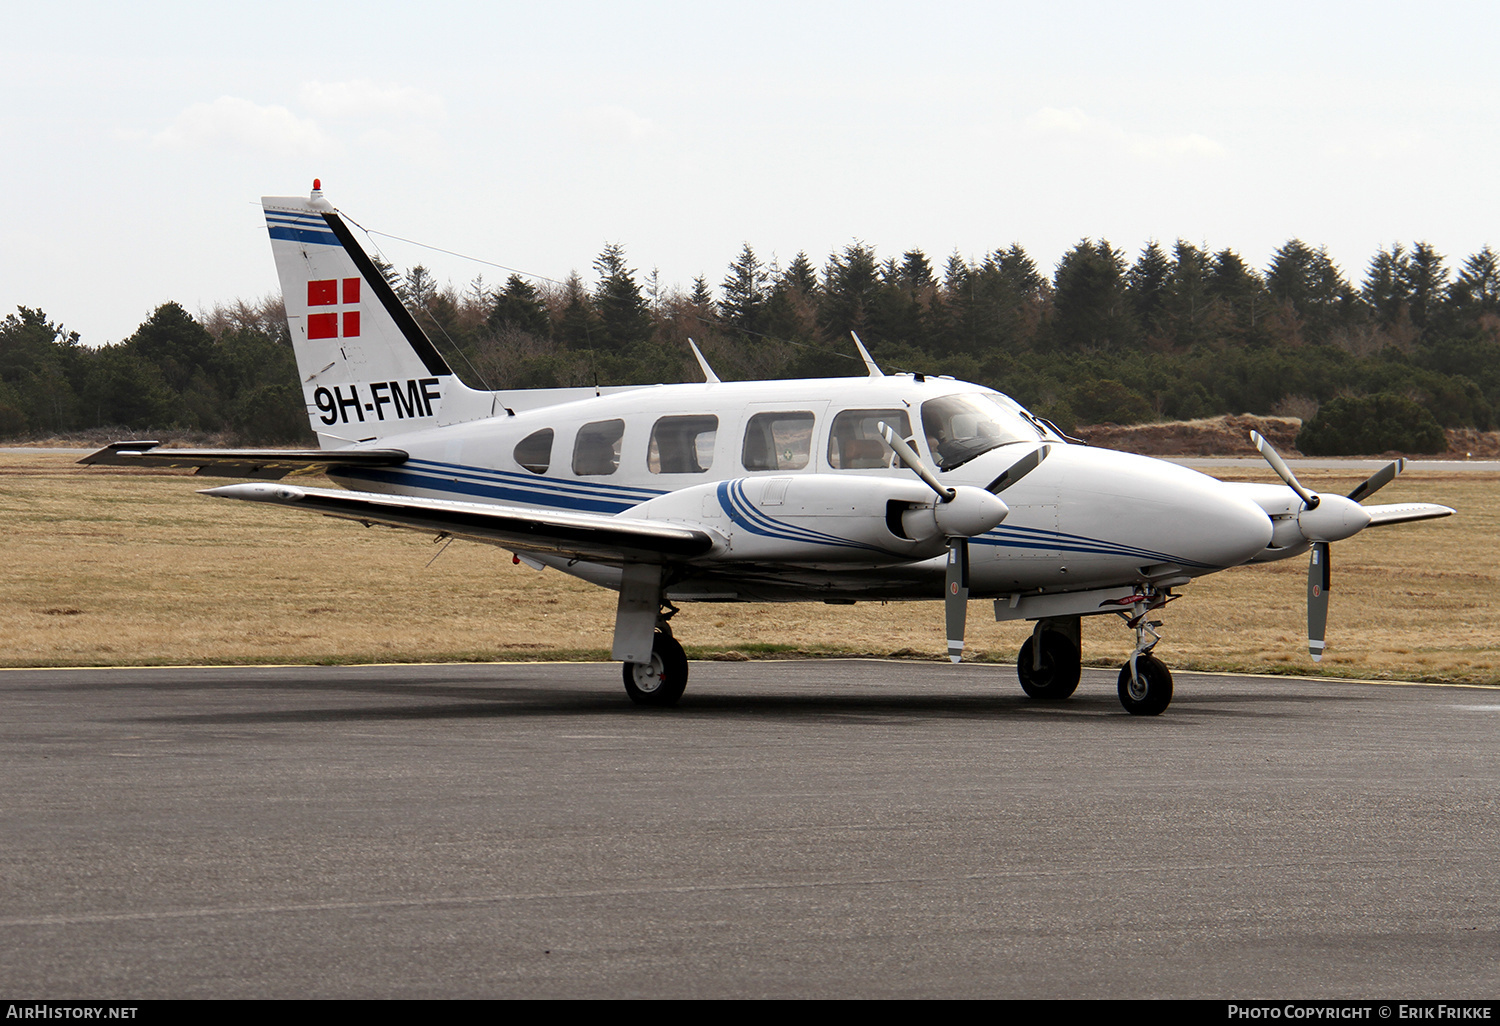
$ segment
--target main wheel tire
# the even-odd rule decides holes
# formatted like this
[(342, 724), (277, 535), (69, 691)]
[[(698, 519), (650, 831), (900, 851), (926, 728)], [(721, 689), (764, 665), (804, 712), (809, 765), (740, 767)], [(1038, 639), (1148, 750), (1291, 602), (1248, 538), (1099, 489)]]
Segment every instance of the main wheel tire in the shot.
[(1127, 712), (1136, 715), (1158, 715), (1166, 709), (1172, 699), (1173, 681), (1169, 669), (1163, 662), (1153, 656), (1143, 655), (1136, 659), (1136, 679), (1132, 680), (1129, 662), (1123, 664), (1118, 681), (1118, 691), (1121, 702)]
[(659, 631), (654, 636), (651, 663), (623, 663), (624, 686), (631, 700), (639, 706), (665, 707), (675, 705), (685, 690), (688, 674), (688, 662), (682, 647), (674, 638)]
[[(1081, 658), (1079, 652), (1068, 638), (1056, 631), (1043, 631), (1024, 642), (1020, 650), (1017, 663), (1017, 671), (1023, 691), (1031, 698), (1054, 700), (1066, 699), (1077, 689), (1081, 674)], [(1034, 668), (1034, 646), (1039, 636), (1041, 645), (1041, 669)]]

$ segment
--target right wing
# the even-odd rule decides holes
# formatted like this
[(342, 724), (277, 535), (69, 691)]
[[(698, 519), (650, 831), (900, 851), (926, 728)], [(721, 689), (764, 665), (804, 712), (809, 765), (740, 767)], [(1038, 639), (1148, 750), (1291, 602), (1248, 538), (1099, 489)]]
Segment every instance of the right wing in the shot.
[(1364, 511), (1370, 515), (1371, 527), (1439, 518), (1451, 515), (1455, 512), (1452, 508), (1435, 504), (1423, 503), (1399, 503), (1395, 504), (1363, 506)]
[(599, 514), (555, 512), (478, 503), (356, 491), (263, 484), (237, 484), (203, 490), (202, 494), (282, 505), (371, 524), (447, 534), (498, 545), (520, 552), (545, 553), (609, 564), (687, 560), (708, 555), (715, 547), (715, 535), (694, 526), (631, 519)]

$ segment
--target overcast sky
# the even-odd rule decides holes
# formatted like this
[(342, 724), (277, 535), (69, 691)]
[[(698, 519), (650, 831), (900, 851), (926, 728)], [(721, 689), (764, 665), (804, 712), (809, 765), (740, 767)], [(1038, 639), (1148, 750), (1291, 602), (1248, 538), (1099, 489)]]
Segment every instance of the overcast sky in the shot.
[[(0, 224), (0, 312), (38, 306), (95, 345), (120, 340), (169, 298), (192, 310), (277, 289), (258, 197), (304, 193), (319, 176), (331, 201), (361, 225), (552, 278), (584, 273), (606, 242), (622, 243), (631, 266), (685, 290), (700, 273), (716, 286), (744, 242), (784, 263), (802, 249), (817, 263), (857, 238), (887, 257), (920, 246), (938, 266), (955, 249), (969, 259), (1019, 241), (1047, 274), (1077, 239), (1104, 237), (1133, 256), (1151, 239), (1231, 247), (1259, 268), (1291, 236), (1324, 246), (1356, 284), (1378, 246), (1426, 239), (1455, 264), (1500, 236), (1496, 231), (1499, 4), (1476, 2), (1255, 3), (773, 3), (385, 3), (54, 3), (7, 6), (0, 62), (0, 138), (5, 185)], [(443, 280), (502, 282), (506, 272), (376, 237), (385, 256), (402, 268), (423, 261)]]

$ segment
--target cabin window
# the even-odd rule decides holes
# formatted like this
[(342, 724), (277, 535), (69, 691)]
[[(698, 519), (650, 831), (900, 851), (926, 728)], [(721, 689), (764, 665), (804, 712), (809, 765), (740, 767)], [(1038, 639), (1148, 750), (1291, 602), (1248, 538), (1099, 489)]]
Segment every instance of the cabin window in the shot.
[(894, 451), (886, 444), (879, 427), (882, 423), (892, 428), (904, 439), (910, 436), (909, 420), (905, 411), (897, 409), (878, 410), (849, 410), (841, 412), (835, 417), (830, 434), (828, 452), (828, 464), (835, 469), (873, 469), (890, 467)]
[(516, 463), (526, 470), (539, 475), (545, 474), (549, 469), (554, 438), (554, 431), (550, 427), (535, 432), (525, 438), (516, 445), (513, 454)]
[(712, 463), (718, 420), (715, 415), (663, 416), (653, 427), (648, 450), (648, 468), (652, 473), (681, 474), (706, 472)]
[(814, 413), (807, 411), (758, 413), (751, 417), (746, 428), (742, 453), (742, 466), (750, 471), (800, 470), (808, 466), (814, 423)]
[(578, 475), (602, 475), (613, 474), (618, 468), (625, 421), (618, 419), (589, 423), (580, 428), (576, 438), (572, 464), (573, 472)]

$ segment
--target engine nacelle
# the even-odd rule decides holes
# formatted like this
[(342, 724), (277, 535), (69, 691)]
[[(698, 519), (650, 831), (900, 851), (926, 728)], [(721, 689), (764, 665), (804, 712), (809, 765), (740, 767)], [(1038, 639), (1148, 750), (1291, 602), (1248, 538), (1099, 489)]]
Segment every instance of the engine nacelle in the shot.
[[(715, 560), (883, 565), (930, 558), (946, 550), (945, 532), (933, 522), (930, 533), (915, 533), (904, 530), (905, 515), (925, 513), (930, 520), (935, 496), (927, 486), (911, 477), (843, 476), (828, 473), (790, 476), (754, 476), (709, 483), (659, 496), (622, 513), (621, 517), (682, 522), (707, 527), (727, 540), (723, 549), (715, 549)], [(967, 498), (952, 514), (954, 525), (982, 524), (994, 516), (994, 508)], [(977, 491), (1000, 504), (984, 490), (964, 487), (959, 492)]]
[(1252, 562), (1268, 562), (1303, 554), (1314, 541), (1338, 542), (1355, 534), (1371, 523), (1370, 513), (1358, 503), (1336, 493), (1320, 495), (1317, 507), (1309, 510), (1297, 494), (1284, 485), (1237, 483), (1224, 486), (1258, 504), (1271, 520), (1272, 536), (1267, 549), (1252, 558)]

